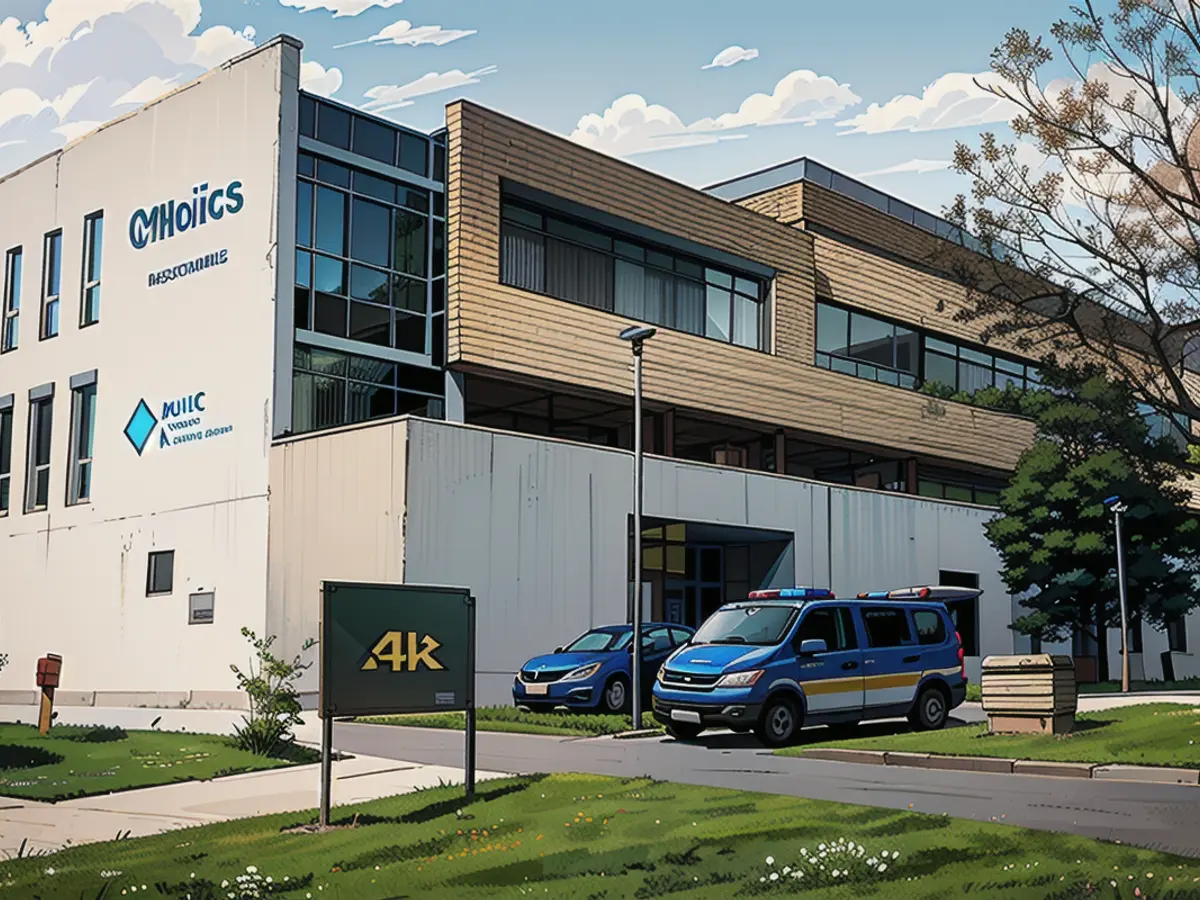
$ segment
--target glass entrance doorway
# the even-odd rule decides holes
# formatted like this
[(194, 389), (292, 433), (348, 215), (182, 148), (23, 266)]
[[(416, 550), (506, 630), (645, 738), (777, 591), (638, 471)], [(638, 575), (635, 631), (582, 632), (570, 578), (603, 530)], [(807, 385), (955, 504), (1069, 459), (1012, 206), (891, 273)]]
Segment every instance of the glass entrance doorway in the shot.
[(667, 622), (696, 628), (723, 603), (724, 569), (724, 547), (717, 545), (699, 545), (687, 544), (684, 548), (684, 570), (681, 577), (667, 577), (664, 584), (664, 616)]

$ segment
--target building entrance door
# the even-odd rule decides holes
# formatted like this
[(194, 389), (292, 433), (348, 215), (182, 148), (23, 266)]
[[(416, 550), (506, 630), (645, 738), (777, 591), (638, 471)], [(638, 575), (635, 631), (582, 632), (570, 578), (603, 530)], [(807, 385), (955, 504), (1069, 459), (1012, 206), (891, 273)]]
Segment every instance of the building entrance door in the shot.
[(685, 567), (684, 578), (667, 578), (664, 585), (664, 616), (668, 622), (697, 628), (723, 603), (724, 571), (724, 547), (717, 545), (696, 545), (688, 544), (685, 549)]

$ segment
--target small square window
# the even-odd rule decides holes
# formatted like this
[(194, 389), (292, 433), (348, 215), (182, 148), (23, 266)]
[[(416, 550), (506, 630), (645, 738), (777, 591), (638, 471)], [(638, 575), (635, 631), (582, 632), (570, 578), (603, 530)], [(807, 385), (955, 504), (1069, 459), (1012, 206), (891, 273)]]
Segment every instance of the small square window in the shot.
[(147, 585), (147, 596), (170, 594), (173, 590), (173, 574), (174, 550), (150, 552), (148, 556)]
[(206, 592), (194, 593), (189, 595), (189, 616), (188, 621), (189, 625), (204, 624), (211, 624), (214, 619), (214, 604), (215, 596), (214, 592)]

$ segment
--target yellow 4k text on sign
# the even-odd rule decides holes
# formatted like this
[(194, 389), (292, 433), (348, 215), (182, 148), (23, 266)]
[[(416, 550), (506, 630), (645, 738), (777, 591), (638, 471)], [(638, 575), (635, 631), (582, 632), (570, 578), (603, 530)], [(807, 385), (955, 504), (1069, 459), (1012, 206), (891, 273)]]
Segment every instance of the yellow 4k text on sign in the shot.
[(415, 672), (422, 663), (430, 670), (441, 670), (445, 668), (433, 655), (434, 651), (440, 648), (441, 644), (428, 634), (419, 639), (417, 632), (389, 631), (383, 634), (372, 649), (368, 659), (362, 667), (362, 671), (374, 670), (382, 666), (387, 666), (394, 672), (404, 671)]

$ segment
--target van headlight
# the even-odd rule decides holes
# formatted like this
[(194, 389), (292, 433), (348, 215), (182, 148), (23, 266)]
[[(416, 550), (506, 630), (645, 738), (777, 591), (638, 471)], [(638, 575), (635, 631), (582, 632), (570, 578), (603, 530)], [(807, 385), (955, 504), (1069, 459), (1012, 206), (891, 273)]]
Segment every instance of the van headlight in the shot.
[(758, 679), (762, 676), (764, 669), (731, 673), (724, 676), (717, 683), (717, 687), (748, 687), (754, 685)]
[(581, 681), (589, 679), (597, 673), (601, 667), (602, 663), (594, 663), (583, 666), (571, 671), (560, 680), (565, 681)]

